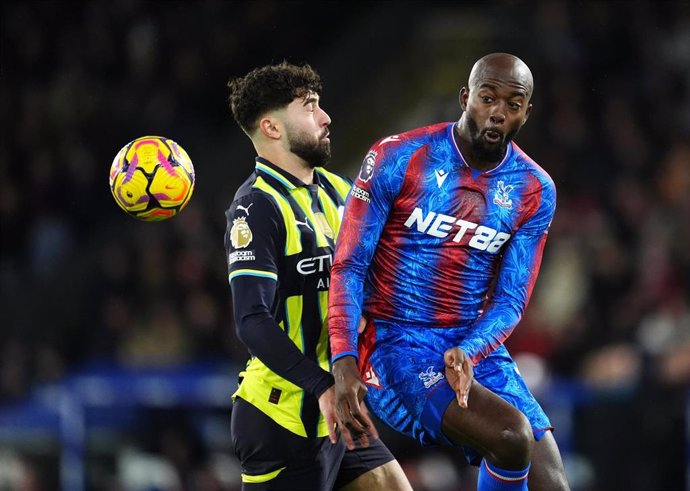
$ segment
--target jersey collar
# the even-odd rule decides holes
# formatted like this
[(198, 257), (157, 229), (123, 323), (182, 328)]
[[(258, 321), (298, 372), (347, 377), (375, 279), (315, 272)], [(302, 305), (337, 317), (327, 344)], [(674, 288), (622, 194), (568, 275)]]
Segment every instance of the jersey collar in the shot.
[[(310, 187), (308, 185), (293, 175), (277, 166), (266, 159), (261, 157), (255, 157), (256, 164), (255, 167), (256, 171), (271, 177), (282, 184), (286, 189), (291, 190), (300, 187)], [(318, 186), (320, 184), (318, 172), (313, 172), (313, 184)]]

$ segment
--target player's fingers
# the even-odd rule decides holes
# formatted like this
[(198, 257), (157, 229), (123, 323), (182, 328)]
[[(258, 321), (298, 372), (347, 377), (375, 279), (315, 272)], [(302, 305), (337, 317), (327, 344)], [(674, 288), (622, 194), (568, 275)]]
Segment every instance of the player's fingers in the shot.
[(458, 385), (460, 389), (458, 393), (460, 406), (465, 409), (468, 404), (468, 399), (473, 377), (473, 370), (470, 362), (465, 361), (463, 364), (457, 367), (458, 372)]
[(363, 333), (366, 327), (367, 323), (367, 320), (363, 315), (360, 319), (358, 326), (358, 332), (359, 334)]
[(454, 350), (450, 349), (444, 353), (444, 362), (447, 368), (453, 368), (457, 365), (457, 361)]
[(336, 424), (337, 420), (334, 413), (329, 413), (324, 415), (324, 419), (326, 423), (329, 435), (329, 439), (332, 444), (337, 444), (336, 428)]
[[(374, 433), (378, 439), (378, 434), (374, 426), (369, 417), (367, 408), (361, 401), (359, 407), (360, 411), (358, 415), (358, 422), (362, 425), (363, 431), (357, 435), (356, 439), (360, 446), (366, 448), (370, 446), (370, 437), (373, 438)], [(362, 419), (368, 420), (368, 424), (363, 424)]]
[(340, 422), (338, 427), (343, 438), (345, 444), (348, 449), (351, 450), (355, 448), (354, 438), (353, 438), (352, 434), (348, 429), (346, 425)]
[(466, 401), (466, 375), (463, 371), (461, 365), (456, 365), (454, 368), (457, 378), (456, 383), (454, 387), (458, 403), (461, 408), (467, 408)]
[(472, 364), (468, 362), (468, 377), (465, 401), (467, 404), (469, 395), (472, 385), (473, 381), (473, 368)]
[(462, 408), (466, 408), (466, 406), (464, 404), (464, 397), (459, 390), (457, 393), (456, 391), (456, 398), (458, 405)]
[(359, 413), (359, 403), (356, 396), (353, 395), (352, 397), (348, 397), (341, 411), (338, 411), (338, 416), (344, 428), (350, 432), (354, 439), (358, 439), (360, 435), (366, 431), (359, 421), (358, 417)]
[(357, 425), (359, 432), (366, 432), (371, 422), (369, 418), (362, 412), (361, 408), (362, 406), (358, 403), (354, 404), (356, 405), (351, 406), (350, 410), (353, 420)]
[(357, 435), (357, 438), (364, 447), (368, 447), (369, 443), (368, 438), (370, 436), (377, 435), (377, 432), (372, 422), (369, 417), (360, 412), (352, 415), (359, 424), (360, 430)]
[(369, 428), (368, 436), (372, 439), (378, 439), (379, 435), (376, 427), (372, 420), (368, 409), (365, 404), (361, 403), (360, 406), (365, 417), (366, 417), (369, 424), (368, 428)]

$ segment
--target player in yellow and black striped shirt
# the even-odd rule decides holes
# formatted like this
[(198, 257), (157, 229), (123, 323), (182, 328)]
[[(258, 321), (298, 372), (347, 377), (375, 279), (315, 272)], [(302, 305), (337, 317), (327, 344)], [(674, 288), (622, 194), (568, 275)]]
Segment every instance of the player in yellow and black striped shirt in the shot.
[(284, 63), (254, 70), (244, 77), (230, 82), (230, 106), (236, 121), (253, 142), (258, 155), (254, 172), (239, 189), (228, 211), (225, 241), (237, 334), (252, 355), (235, 393), (231, 427), (235, 451), (242, 464), (243, 489), (250, 490), (411, 489), (397, 461), (374, 433), (368, 445), (346, 450), (342, 437), (335, 432), (334, 381), (329, 371), (329, 350), (327, 312), (330, 269), (343, 206), (350, 189), (350, 182), (322, 168), (330, 160), (329, 117), (319, 105), (320, 77), (307, 65), (300, 67)]

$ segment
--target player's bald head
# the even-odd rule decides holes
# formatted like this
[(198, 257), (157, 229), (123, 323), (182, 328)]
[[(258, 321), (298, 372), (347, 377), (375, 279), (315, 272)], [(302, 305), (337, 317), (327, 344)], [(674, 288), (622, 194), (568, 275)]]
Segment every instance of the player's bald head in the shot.
[(528, 66), (520, 59), (512, 54), (504, 53), (492, 53), (483, 57), (476, 62), (473, 67), (470, 74), (468, 84), (470, 90), (474, 90), (484, 83), (492, 81), (499, 81), (512, 86), (521, 87), (526, 93), (527, 98), (529, 101), (533, 92), (534, 83), (532, 74)]

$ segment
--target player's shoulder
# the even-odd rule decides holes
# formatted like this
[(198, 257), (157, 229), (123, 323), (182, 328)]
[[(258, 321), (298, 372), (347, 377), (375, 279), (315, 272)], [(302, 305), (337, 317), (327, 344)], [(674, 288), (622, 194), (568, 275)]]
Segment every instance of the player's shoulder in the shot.
[(257, 177), (256, 172), (252, 172), (252, 173), (240, 186), (236, 191), (233, 198), (233, 202), (244, 198), (249, 195), (254, 191), (253, 187), (256, 181)]
[(444, 122), (421, 127), (396, 134), (386, 136), (380, 139), (372, 145), (372, 150), (389, 150), (402, 148), (410, 146), (417, 147), (439, 137), (444, 137), (448, 127), (451, 123)]
[(319, 174), (320, 178), (325, 179), (329, 182), (335, 185), (342, 184), (346, 185), (351, 186), (352, 182), (350, 178), (339, 173), (328, 170), (322, 167), (316, 167), (315, 171)]
[(237, 190), (235, 194), (232, 202), (228, 208), (227, 213), (234, 213), (235, 210), (247, 210), (251, 207), (253, 207), (252, 211), (265, 215), (275, 213), (276, 209), (273, 199), (270, 194), (255, 186), (258, 177), (256, 173), (252, 173)]
[(318, 177), (320, 187), (324, 190), (329, 197), (338, 203), (344, 203), (347, 199), (353, 184), (353, 181), (349, 178), (336, 172), (334, 172), (327, 170), (322, 167), (316, 167), (314, 170)]
[(514, 142), (512, 142), (513, 150), (515, 153), (515, 161), (517, 165), (521, 170), (530, 174), (540, 183), (542, 188), (551, 192), (555, 192), (555, 184), (549, 173)]

